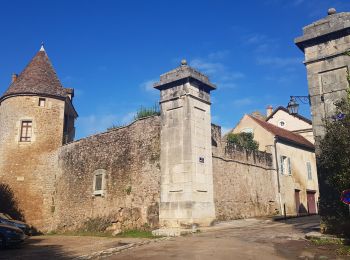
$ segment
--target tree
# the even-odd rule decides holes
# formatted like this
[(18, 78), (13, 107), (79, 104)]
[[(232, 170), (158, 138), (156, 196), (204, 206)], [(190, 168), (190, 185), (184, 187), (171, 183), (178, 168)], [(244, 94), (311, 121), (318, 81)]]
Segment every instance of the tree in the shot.
[(259, 143), (253, 139), (253, 134), (251, 133), (245, 133), (243, 132), (238, 134), (230, 133), (227, 136), (227, 142), (231, 144), (235, 144), (244, 148), (251, 151), (255, 151), (258, 150), (259, 146)]
[(326, 133), (320, 144), (320, 153), (317, 157), (320, 194), (319, 208), (321, 217), (321, 227), (324, 232), (340, 234), (350, 236), (350, 216), (349, 207), (340, 201), (341, 192), (346, 189), (350, 189), (350, 92), (342, 101), (336, 103), (336, 113), (330, 122), (326, 122)]

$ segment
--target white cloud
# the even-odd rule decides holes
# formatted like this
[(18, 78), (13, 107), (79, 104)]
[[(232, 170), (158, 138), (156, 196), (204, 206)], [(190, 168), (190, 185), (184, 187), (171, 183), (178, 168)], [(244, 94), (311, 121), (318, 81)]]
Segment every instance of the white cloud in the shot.
[(233, 101), (233, 105), (237, 107), (245, 106), (249, 105), (253, 103), (253, 99), (246, 97), (248, 98), (237, 99)]
[(217, 61), (213, 61), (213, 57), (217, 58), (221, 55), (212, 54), (212, 55), (209, 54), (207, 58), (195, 58), (190, 62), (190, 66), (191, 66), (197, 69), (201, 72), (209, 76), (214, 83), (221, 89), (230, 88), (235, 88), (236, 86), (235, 81), (246, 76), (242, 73), (237, 71), (233, 71), (228, 68), (224, 63)]
[(210, 53), (208, 56), (209, 59), (213, 59), (214, 60), (218, 59), (220, 59), (218, 60), (223, 59), (229, 56), (230, 52), (229, 50), (221, 50), (223, 51), (218, 51)]
[(276, 67), (281, 68), (289, 66), (298, 65), (302, 64), (302, 59), (298, 57), (291, 57), (287, 58), (277, 57), (258, 57), (257, 59), (257, 63), (260, 65), (270, 65)]
[(268, 38), (267, 36), (259, 33), (252, 33), (254, 34), (250, 34), (244, 37), (243, 36), (245, 43), (250, 44), (260, 44), (261, 42), (265, 42)]
[(140, 86), (143, 90), (150, 92), (155, 92), (156, 94), (156, 91), (153, 86), (155, 82), (156, 83), (158, 80), (156, 79), (149, 79), (151, 80), (147, 80), (141, 83)]
[(251, 46), (254, 52), (259, 53), (267, 52), (271, 50), (275, 50), (279, 45), (278, 40), (272, 37), (270, 37), (264, 34), (258, 33), (249, 33), (242, 36), (242, 40), (243, 44)]

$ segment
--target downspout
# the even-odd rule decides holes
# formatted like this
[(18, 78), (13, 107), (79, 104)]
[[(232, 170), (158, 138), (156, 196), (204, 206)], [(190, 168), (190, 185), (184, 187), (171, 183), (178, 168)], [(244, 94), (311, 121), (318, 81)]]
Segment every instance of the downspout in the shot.
[(279, 170), (279, 169), (277, 153), (277, 145), (278, 137), (276, 136), (275, 135), (274, 142), (275, 159), (276, 167), (277, 182), (278, 186), (278, 194), (280, 209), (281, 215), (285, 215), (284, 214), (282, 206), (281, 191), (280, 185)]

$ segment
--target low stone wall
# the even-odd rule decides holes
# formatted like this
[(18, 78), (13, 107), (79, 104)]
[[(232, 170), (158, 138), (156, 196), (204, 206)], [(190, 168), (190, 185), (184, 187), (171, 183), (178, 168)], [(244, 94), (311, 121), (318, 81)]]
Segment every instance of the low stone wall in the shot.
[(216, 212), (216, 218), (219, 220), (224, 220), (272, 215), (276, 212), (277, 207), (276, 194), (276, 179), (275, 172), (272, 165), (272, 155), (264, 152), (250, 152), (236, 146), (227, 144), (221, 137), (221, 128), (212, 124), (213, 163), (214, 197)]
[[(160, 168), (159, 164), (160, 150), (160, 118), (156, 116), (138, 120), (128, 126), (91, 136), (63, 146), (58, 152), (58, 160), (59, 172), (56, 177), (56, 190), (54, 214), (55, 229), (64, 230), (83, 228), (89, 229), (96, 225), (103, 229), (112, 223), (115, 229), (126, 230), (126, 229), (155, 228), (158, 224), (158, 216), (160, 184)], [(94, 175), (95, 170), (105, 170), (105, 190), (104, 195), (100, 196), (93, 195)]]

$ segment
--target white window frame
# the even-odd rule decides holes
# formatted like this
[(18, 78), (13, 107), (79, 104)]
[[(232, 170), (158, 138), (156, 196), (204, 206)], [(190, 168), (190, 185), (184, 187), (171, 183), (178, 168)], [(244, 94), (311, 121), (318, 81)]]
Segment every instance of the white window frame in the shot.
[[(105, 196), (106, 192), (106, 170), (102, 169), (97, 169), (99, 170), (95, 170), (93, 174), (93, 195), (96, 196)], [(102, 175), (102, 179), (101, 188), (100, 190), (96, 190), (96, 180), (98, 175)]]
[(289, 176), (293, 175), (292, 174), (291, 165), (291, 161), (290, 157), (284, 156), (285, 155), (280, 155), (280, 174), (285, 175), (287, 175), (287, 171)]

